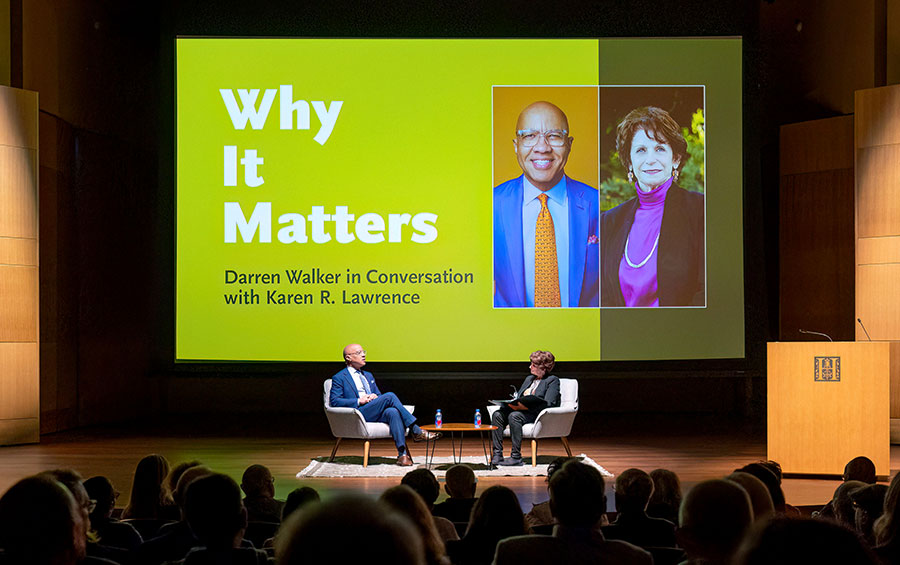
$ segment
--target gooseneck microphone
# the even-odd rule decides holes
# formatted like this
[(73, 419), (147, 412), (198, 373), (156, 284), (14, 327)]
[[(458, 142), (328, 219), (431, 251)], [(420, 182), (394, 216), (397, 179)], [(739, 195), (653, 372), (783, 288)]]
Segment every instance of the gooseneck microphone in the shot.
[(831, 342), (833, 342), (833, 339), (828, 335), (824, 333), (820, 332), (804, 330), (805, 329), (799, 329), (799, 332), (805, 334), (817, 335), (822, 336), (826, 338)]
[(860, 318), (858, 316), (857, 321), (862, 328), (867, 337), (868, 341), (872, 341), (870, 336)]

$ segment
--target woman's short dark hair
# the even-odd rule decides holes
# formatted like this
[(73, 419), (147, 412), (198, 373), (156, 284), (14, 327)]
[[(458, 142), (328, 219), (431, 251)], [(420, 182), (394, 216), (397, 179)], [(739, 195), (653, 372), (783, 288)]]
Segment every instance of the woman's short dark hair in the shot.
[(532, 353), (530, 357), (531, 362), (537, 367), (547, 372), (551, 371), (555, 364), (555, 357), (551, 352), (539, 350)]
[(636, 108), (627, 114), (617, 127), (616, 146), (620, 161), (627, 170), (631, 168), (630, 152), (634, 135), (639, 129), (643, 129), (654, 140), (666, 143), (672, 148), (673, 156), (679, 163), (677, 167), (679, 172), (689, 157), (687, 150), (687, 144), (683, 136), (679, 125), (668, 112), (657, 107), (648, 106)]

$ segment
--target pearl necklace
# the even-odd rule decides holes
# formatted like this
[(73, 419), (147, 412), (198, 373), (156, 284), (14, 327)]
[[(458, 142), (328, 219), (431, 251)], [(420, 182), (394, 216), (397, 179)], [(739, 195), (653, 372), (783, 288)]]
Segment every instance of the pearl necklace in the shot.
[(629, 258), (628, 253), (628, 247), (630, 240), (630, 232), (626, 240), (624, 255), (626, 262), (631, 268), (636, 269), (643, 267), (650, 259), (657, 247), (659, 241), (660, 233), (658, 232), (656, 239), (652, 248), (650, 252), (640, 263), (636, 264), (632, 262)]

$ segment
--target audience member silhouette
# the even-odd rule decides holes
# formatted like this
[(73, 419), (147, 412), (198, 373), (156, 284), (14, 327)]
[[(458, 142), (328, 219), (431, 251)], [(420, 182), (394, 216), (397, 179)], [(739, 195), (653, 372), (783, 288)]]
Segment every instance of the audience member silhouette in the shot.
[(205, 466), (200, 465), (188, 468), (182, 474), (178, 481), (174, 494), (174, 499), (177, 505), (181, 510), (182, 520), (160, 527), (158, 535), (145, 541), (138, 550), (136, 560), (139, 565), (157, 565), (169, 561), (176, 561), (184, 558), (187, 553), (199, 543), (186, 520), (184, 510), (187, 491), (192, 482), (201, 477), (212, 474), (212, 470)]
[(274, 479), (269, 469), (263, 465), (255, 464), (250, 466), (244, 471), (240, 487), (246, 496), (242, 501), (247, 512), (249, 521), (280, 523), (281, 515), (284, 502), (274, 498), (275, 494)]
[(743, 472), (735, 472), (725, 478), (742, 487), (748, 494), (750, 498), (754, 521), (771, 518), (774, 514), (774, 506), (769, 491), (763, 482), (753, 475)]
[(867, 457), (863, 456), (859, 456), (854, 458), (846, 464), (842, 477), (843, 481), (855, 480), (874, 485), (877, 481), (876, 474), (876, 469), (873, 461)]
[(130, 551), (137, 549), (142, 543), (142, 538), (135, 528), (129, 524), (112, 518), (112, 516), (119, 493), (115, 489), (109, 479), (103, 476), (95, 476), (84, 481), (83, 485), (89, 498), (95, 502), (94, 510), (90, 514), (91, 529), (96, 533), (99, 543), (107, 546), (114, 547)]
[(676, 533), (679, 544), (685, 551), (688, 557), (687, 563), (710, 565), (725, 565), (729, 563), (753, 520), (753, 512), (749, 496), (743, 488), (735, 483), (719, 478), (698, 483), (686, 494), (680, 510), (679, 525)]
[[(783, 478), (783, 474), (781, 466), (777, 461), (771, 460), (766, 460), (757, 462), (761, 465), (769, 469), (776, 477), (777, 482), (780, 490)], [(782, 513), (788, 516), (801, 516), (799, 509), (785, 502), (784, 509)]]
[(286, 500), (283, 508), (281, 517), (282, 521), (294, 512), (311, 503), (317, 503), (321, 501), (319, 493), (314, 488), (307, 486), (297, 488), (290, 492)]
[(475, 498), (477, 479), (471, 468), (466, 465), (458, 464), (451, 467), (446, 471), (444, 488), (449, 498), (442, 502), (434, 505), (432, 509), (432, 515), (442, 517), (454, 522), (467, 523), (477, 499)]
[[(831, 515), (830, 519), (852, 530), (855, 529), (855, 509), (849, 493), (867, 485), (860, 481), (851, 480), (842, 483), (836, 488), (831, 503)], [(816, 517), (825, 518), (824, 513)]]
[(94, 508), (94, 504), (88, 495), (81, 476), (78, 472), (70, 469), (54, 469), (56, 470), (45, 471), (39, 474), (54, 479), (67, 488), (74, 498), (78, 512), (78, 518), (84, 525), (87, 556), (81, 561), (84, 565), (124, 561), (127, 557), (127, 551), (118, 548), (103, 546), (97, 543), (97, 535), (92, 531), (89, 514)]
[(874, 551), (883, 562), (892, 565), (900, 565), (900, 472), (892, 479), (885, 496), (882, 516), (877, 520), (874, 526), (874, 531), (876, 546)]
[(553, 562), (570, 564), (593, 563), (616, 564), (649, 564), (653, 562), (652, 556), (646, 551), (626, 542), (615, 540), (606, 540), (600, 530), (601, 519), (606, 511), (605, 487), (603, 477), (597, 469), (577, 461), (569, 461), (550, 478), (550, 503), (558, 523), (552, 536), (535, 535), (512, 537), (498, 543), (495, 558), (496, 565), (516, 565)]
[(425, 555), (422, 539), (415, 527), (407, 517), (385, 505), (357, 495), (342, 495), (322, 503), (309, 505), (289, 516), (284, 522), (277, 538), (275, 552), (278, 565), (299, 565), (332, 563), (339, 561), (354, 561), (371, 565), (425, 565)]
[(505, 486), (495, 485), (485, 490), (477, 500), (471, 514), (465, 535), (461, 540), (454, 542), (447, 542), (447, 552), (454, 565), (470, 565), (491, 564), (497, 544), (501, 540), (511, 537), (524, 535), (529, 531), (526, 525), (520, 504), (514, 492)]
[(201, 545), (190, 550), (183, 561), (184, 565), (211, 565), (215, 564), (230, 565), (264, 565), (268, 562), (266, 552), (249, 547), (242, 547), (243, 534), (247, 524), (247, 513), (242, 503), (240, 489), (235, 481), (226, 475), (214, 473), (197, 478), (191, 482), (186, 493), (184, 511), (185, 518)]
[(459, 536), (453, 523), (446, 518), (435, 515), (432, 512), (434, 504), (440, 492), (440, 486), (434, 474), (429, 469), (416, 469), (409, 472), (402, 478), (401, 483), (413, 489), (422, 499), (425, 503), (430, 513), (432, 513), (434, 523), (440, 536), (443, 541), (454, 540), (458, 540)]
[(799, 564), (834, 565), (868, 565), (876, 563), (873, 557), (854, 533), (836, 524), (827, 521), (793, 517), (776, 517), (770, 520), (757, 522), (747, 535), (733, 562), (737, 565), (792, 565)]
[(178, 481), (183, 473), (188, 469), (192, 467), (201, 466), (201, 462), (197, 460), (186, 462), (182, 462), (171, 469), (165, 480), (165, 487), (174, 499), (174, 495)]
[(614, 485), (614, 497), (617, 514), (616, 520), (611, 524), (602, 528), (603, 535), (608, 539), (616, 539), (626, 541), (640, 547), (675, 547), (675, 525), (667, 520), (649, 517), (646, 513), (646, 508), (654, 487), (651, 476), (643, 470), (632, 468), (624, 471), (617, 476)]
[(674, 524), (678, 524), (678, 514), (682, 499), (681, 485), (678, 477), (674, 472), (660, 468), (649, 472), (655, 486), (647, 507), (647, 516), (666, 519)]
[[(281, 522), (285, 520), (293, 513), (308, 505), (319, 503), (321, 501), (320, 496), (316, 490), (312, 487), (304, 486), (295, 489), (288, 494), (282, 509)], [(265, 540), (263, 544), (263, 548), (273, 548), (277, 535), (281, 530), (280, 527), (275, 536)]]
[[(876, 471), (874, 463), (868, 458), (863, 456), (859, 456), (854, 458), (845, 465), (842, 477), (843, 482), (854, 481), (858, 481), (867, 484), (876, 484)], [(837, 519), (833, 498), (821, 509), (813, 513), (814, 517), (820, 518)]]
[[(525, 519), (527, 527), (532, 530), (548, 526), (552, 526), (556, 523), (550, 508), (549, 499), (541, 503), (533, 504), (532, 509), (525, 515)], [(554, 458), (548, 465), (546, 480), (549, 490), (549, 482), (553, 474), (569, 461), (578, 459), (574, 457), (562, 457)], [(604, 523), (601, 525), (606, 525), (606, 517), (604, 513)]]
[(885, 497), (888, 489), (886, 485), (872, 484), (867, 485), (850, 491), (849, 496), (853, 504), (855, 511), (854, 521), (855, 529), (869, 547), (875, 547), (875, 537), (873, 531), (874, 523), (883, 514)]
[(765, 485), (769, 491), (776, 514), (794, 514), (787, 508), (784, 494), (781, 486), (779, 477), (773, 469), (762, 462), (747, 464), (743, 467), (735, 470), (737, 472), (746, 472), (760, 479)]
[(153, 454), (147, 456), (140, 460), (135, 470), (129, 502), (122, 513), (122, 519), (164, 520), (178, 520), (178, 512), (164, 483), (169, 471), (168, 461), (161, 455)]
[(381, 496), (379, 500), (392, 509), (406, 516), (415, 526), (423, 543), (425, 555), (425, 560), (428, 565), (449, 565), (450, 561), (446, 556), (445, 546), (435, 525), (433, 517), (424, 501), (413, 489), (406, 485), (397, 485), (386, 490)]
[(0, 563), (7, 565), (77, 565), (86, 555), (86, 525), (72, 493), (49, 475), (40, 475), (25, 478), (17, 482), (0, 497)]

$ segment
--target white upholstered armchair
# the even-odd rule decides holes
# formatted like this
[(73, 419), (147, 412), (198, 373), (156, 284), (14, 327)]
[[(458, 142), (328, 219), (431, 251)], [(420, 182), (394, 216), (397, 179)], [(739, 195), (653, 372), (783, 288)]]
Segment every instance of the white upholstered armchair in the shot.
[[(578, 408), (578, 380), (560, 378), (560, 406), (545, 409), (540, 412), (535, 422), (523, 426), (523, 439), (531, 439), (531, 448), (532, 466), (536, 466), (537, 454), (537, 439), (559, 437), (568, 456), (573, 456), (567, 439), (570, 433)], [(487, 406), (489, 418), (500, 406)], [(510, 437), (508, 425), (504, 432), (504, 437)]]
[[(357, 409), (349, 407), (331, 407), (330, 402), (330, 395), (332, 380), (328, 379), (324, 382), (323, 399), (324, 407), (331, 431), (336, 440), (329, 461), (333, 461), (342, 439), (359, 439), (364, 440), (363, 466), (367, 467), (369, 458), (370, 440), (374, 439), (391, 438), (389, 426), (385, 423), (375, 422), (366, 422), (361, 412)], [(412, 414), (415, 408), (413, 405), (403, 405)]]

